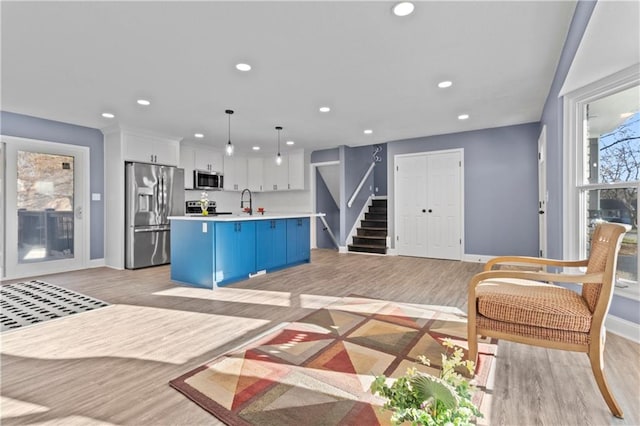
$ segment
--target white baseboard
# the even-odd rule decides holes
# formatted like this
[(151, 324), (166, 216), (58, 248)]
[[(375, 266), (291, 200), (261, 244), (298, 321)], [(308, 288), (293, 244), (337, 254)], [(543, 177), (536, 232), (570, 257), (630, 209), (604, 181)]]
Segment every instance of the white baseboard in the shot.
[(105, 260), (104, 258), (101, 258), (97, 259), (90, 259), (87, 265), (87, 268), (92, 268), (103, 267), (107, 264), (105, 264)]
[(623, 337), (636, 343), (640, 343), (640, 324), (634, 323), (630, 321), (614, 316), (608, 315), (605, 321), (605, 326), (608, 331), (619, 336)]
[(478, 255), (470, 254), (464, 254), (462, 258), (462, 261), (474, 263), (485, 263), (489, 261), (491, 259), (495, 257), (495, 256)]
[(346, 246), (339, 246), (338, 248), (338, 252), (344, 254), (344, 253), (348, 253), (348, 247)]

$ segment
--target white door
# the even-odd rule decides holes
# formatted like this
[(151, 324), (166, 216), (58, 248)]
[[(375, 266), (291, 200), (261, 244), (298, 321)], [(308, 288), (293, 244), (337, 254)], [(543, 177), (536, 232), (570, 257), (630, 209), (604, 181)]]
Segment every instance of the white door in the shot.
[(546, 126), (543, 126), (538, 142), (538, 170), (539, 204), (538, 208), (539, 228), (539, 257), (547, 257), (547, 209), (546, 205), (547, 199), (546, 168)]
[(5, 184), (5, 254), (6, 278), (17, 278), (66, 271), (85, 267), (88, 250), (85, 246), (88, 229), (88, 148), (18, 138), (2, 137), (6, 149)]
[(427, 201), (426, 183), (427, 179), (427, 157), (423, 155), (416, 156), (396, 157), (396, 218), (396, 247), (399, 255), (428, 257), (428, 217), (426, 213)]
[(395, 210), (396, 224), (396, 248), (399, 255), (413, 256), (460, 260), (462, 255), (462, 154), (460, 150), (442, 152), (426, 153), (396, 157), (395, 184), (396, 206)]
[(428, 239), (428, 257), (457, 260), (461, 259), (461, 192), (460, 188), (461, 178), (461, 156), (459, 151), (441, 154), (431, 154), (427, 156), (427, 195)]

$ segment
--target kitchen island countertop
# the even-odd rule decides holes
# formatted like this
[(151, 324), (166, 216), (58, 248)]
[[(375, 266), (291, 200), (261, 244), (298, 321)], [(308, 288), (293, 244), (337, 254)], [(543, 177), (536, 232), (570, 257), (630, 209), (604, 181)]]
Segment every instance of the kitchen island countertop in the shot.
[(173, 220), (200, 221), (225, 222), (260, 220), (269, 220), (282, 219), (306, 217), (317, 217), (324, 216), (326, 215), (323, 213), (293, 212), (291, 213), (286, 212), (282, 213), (277, 213), (257, 214), (249, 215), (245, 213), (239, 214), (209, 215), (205, 216), (201, 215), (193, 216), (169, 216), (168, 219)]

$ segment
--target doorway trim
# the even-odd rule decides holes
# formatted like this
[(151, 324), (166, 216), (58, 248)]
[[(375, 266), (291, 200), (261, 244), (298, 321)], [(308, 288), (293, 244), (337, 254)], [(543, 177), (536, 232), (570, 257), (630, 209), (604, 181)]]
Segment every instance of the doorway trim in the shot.
[(543, 125), (538, 139), (538, 192), (539, 204), (538, 208), (539, 220), (539, 257), (547, 257), (547, 228), (548, 195), (547, 182), (547, 129), (546, 125)]
[[(81, 196), (80, 205), (83, 219), (79, 223), (83, 234), (79, 244), (76, 262), (71, 266), (67, 262), (54, 264), (47, 262), (33, 263), (28, 273), (15, 273), (8, 275), (8, 262), (5, 249), (2, 279), (17, 279), (32, 276), (64, 272), (87, 268), (89, 264), (90, 248), (90, 222), (91, 218), (90, 203), (90, 149), (87, 147), (50, 141), (32, 139), (19, 137), (0, 135), (1, 142), (5, 144), (3, 152), (5, 163), (3, 174), (5, 202), (3, 208), (3, 219), (2, 226), (8, 231), (6, 223), (8, 214), (9, 198), (14, 200), (11, 204), (15, 206), (15, 194), (9, 194), (8, 182), (6, 178), (9, 171), (7, 165), (8, 147), (12, 146), (18, 149), (40, 149), (47, 151), (58, 149), (74, 156), (79, 165), (80, 173), (77, 180), (81, 181), (81, 186), (77, 191)], [(3, 235), (3, 244), (6, 250), (7, 244), (7, 231)]]
[(461, 241), (460, 248), (460, 261), (464, 261), (466, 256), (465, 243), (465, 219), (464, 215), (465, 209), (464, 202), (465, 198), (464, 189), (464, 167), (465, 163), (464, 156), (464, 148), (454, 148), (442, 150), (425, 151), (394, 155), (393, 160), (393, 181), (394, 185), (393, 206), (393, 219), (394, 229), (391, 238), (393, 245), (393, 255), (398, 255), (397, 244), (397, 234), (399, 227), (398, 221), (400, 216), (399, 214), (398, 197), (397, 159), (417, 156), (446, 154), (459, 153), (460, 157), (460, 237)]

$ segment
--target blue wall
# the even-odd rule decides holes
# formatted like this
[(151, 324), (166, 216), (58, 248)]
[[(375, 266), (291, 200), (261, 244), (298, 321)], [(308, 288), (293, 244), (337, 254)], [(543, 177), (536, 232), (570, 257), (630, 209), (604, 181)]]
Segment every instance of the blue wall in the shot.
[(389, 232), (393, 243), (395, 239), (393, 203), (394, 191), (394, 155), (464, 148), (464, 237), (466, 254), (490, 256), (501, 255), (521, 255), (538, 256), (538, 227), (537, 200), (538, 196), (537, 163), (537, 141), (539, 134), (539, 122), (520, 125), (403, 140), (387, 144), (388, 160)]
[(100, 130), (8, 112), (0, 111), (0, 134), (5, 135), (67, 144), (88, 147), (90, 151), (90, 192), (102, 194), (101, 201), (91, 201), (90, 234), (90, 259), (99, 259), (104, 257), (104, 158), (103, 135)]
[[(317, 210), (326, 213), (325, 219), (332, 231), (337, 233), (339, 231), (340, 215), (340, 210), (330, 193), (324, 180), (318, 169), (316, 167), (316, 202)], [(324, 223), (320, 220), (316, 220), (316, 230), (317, 248), (336, 248), (327, 231), (324, 230)], [(340, 236), (335, 235), (337, 239)]]
[(382, 149), (378, 155), (381, 160), (374, 168), (374, 194), (377, 196), (387, 196), (387, 143), (383, 144), (376, 144)]
[(549, 198), (546, 211), (548, 232), (547, 231), (548, 257), (562, 259), (563, 255), (563, 228), (562, 224), (563, 218), (563, 127), (563, 98), (558, 97), (597, 1), (578, 1), (551, 87), (542, 113), (541, 124), (547, 126), (547, 182)]

